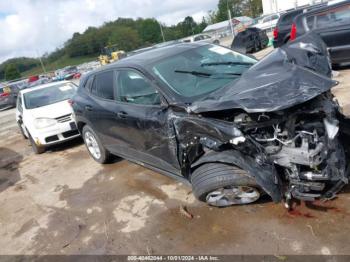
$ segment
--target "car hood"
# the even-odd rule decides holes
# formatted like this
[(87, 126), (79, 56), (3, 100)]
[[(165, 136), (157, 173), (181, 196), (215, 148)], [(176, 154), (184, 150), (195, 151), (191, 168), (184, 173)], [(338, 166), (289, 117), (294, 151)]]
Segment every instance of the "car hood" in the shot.
[(67, 100), (65, 100), (60, 102), (45, 106), (33, 109), (28, 110), (28, 111), (31, 115), (34, 118), (57, 118), (63, 116), (68, 115), (72, 113), (72, 110)]
[[(337, 82), (322, 74), (324, 70), (317, 67), (321, 59), (327, 60), (327, 54), (321, 56), (314, 64), (314, 68), (304, 66), (296, 64), (298, 58), (292, 63), (290, 57), (284, 49), (275, 49), (272, 53), (249, 69), (237, 80), (227, 86), (212, 93), (206, 97), (191, 104), (187, 109), (188, 112), (200, 113), (203, 112), (224, 110), (231, 109), (242, 109), (249, 113), (258, 112), (271, 112), (286, 109), (305, 102), (331, 89)], [(302, 60), (300, 63), (305, 64)]]

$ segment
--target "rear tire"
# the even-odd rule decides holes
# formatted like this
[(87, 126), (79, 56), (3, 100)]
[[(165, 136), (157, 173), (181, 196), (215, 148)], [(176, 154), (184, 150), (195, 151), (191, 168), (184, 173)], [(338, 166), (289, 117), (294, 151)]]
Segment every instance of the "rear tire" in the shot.
[(82, 134), (84, 141), (84, 142), (91, 157), (96, 161), (101, 164), (105, 164), (110, 162), (112, 158), (112, 156), (109, 151), (105, 148), (100, 140), (92, 128), (87, 125), (85, 125), (82, 130)]
[(29, 140), (34, 153), (37, 154), (43, 154), (46, 150), (44, 146), (41, 146), (37, 145), (31, 135), (29, 133)]
[(220, 207), (253, 203), (260, 198), (260, 189), (255, 180), (248, 175), (247, 172), (235, 166), (219, 163), (209, 163), (201, 166), (194, 171), (191, 176), (191, 181), (194, 195), (199, 200), (205, 202), (210, 205)]

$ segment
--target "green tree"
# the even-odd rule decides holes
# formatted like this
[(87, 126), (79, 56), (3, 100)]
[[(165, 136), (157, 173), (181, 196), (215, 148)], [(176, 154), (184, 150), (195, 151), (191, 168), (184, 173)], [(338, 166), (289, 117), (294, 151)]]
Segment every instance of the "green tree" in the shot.
[(153, 19), (139, 19), (137, 20), (138, 26), (138, 33), (142, 41), (145, 45), (148, 45), (160, 42), (162, 41), (162, 39), (159, 22), (157, 20)]
[(181, 31), (183, 36), (187, 36), (195, 34), (195, 30), (197, 26), (196, 22), (194, 21), (193, 17), (189, 16), (187, 16), (184, 20), (184, 21), (179, 23), (178, 25)]
[(230, 9), (232, 18), (234, 17), (241, 16), (242, 14), (243, 1), (241, 0), (219, 0), (218, 7), (218, 9), (216, 13), (216, 22), (220, 22), (225, 21), (229, 19), (228, 12)]
[(5, 71), (5, 79), (8, 80), (12, 80), (17, 79), (21, 77), (21, 75), (16, 66), (17, 65), (11, 64), (10, 64), (6, 66)]
[(120, 50), (129, 51), (133, 50), (140, 47), (141, 43), (141, 41), (137, 31), (135, 29), (128, 27), (124, 26), (120, 26), (113, 31), (108, 40), (109, 44), (117, 44), (117, 45)]
[(207, 21), (206, 20), (204, 16), (202, 19), (202, 21), (199, 25), (198, 23), (196, 30), (198, 34), (199, 33), (203, 31), (208, 25)]
[(259, 16), (263, 11), (262, 5), (262, 1), (260, 0), (246, 0), (243, 5), (243, 14), (247, 16), (253, 17), (254, 18)]

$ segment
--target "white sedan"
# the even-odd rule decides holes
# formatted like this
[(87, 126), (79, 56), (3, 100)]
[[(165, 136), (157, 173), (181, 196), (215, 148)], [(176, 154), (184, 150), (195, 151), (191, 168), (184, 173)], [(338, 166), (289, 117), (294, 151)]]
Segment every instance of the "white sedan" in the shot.
[(78, 131), (72, 115), (72, 110), (69, 102), (70, 100), (76, 92), (77, 86), (70, 82), (63, 81), (65, 82), (57, 82), (38, 86), (20, 91), (17, 99), (16, 120), (24, 137), (30, 140), (34, 153), (39, 154), (45, 152), (45, 148), (49, 145), (60, 143), (74, 138), (80, 135)]
[(280, 17), (280, 14), (274, 14), (267, 16), (261, 19), (258, 24), (256, 24), (252, 26), (258, 28), (262, 30), (266, 30), (267, 32), (271, 31), (275, 28)]

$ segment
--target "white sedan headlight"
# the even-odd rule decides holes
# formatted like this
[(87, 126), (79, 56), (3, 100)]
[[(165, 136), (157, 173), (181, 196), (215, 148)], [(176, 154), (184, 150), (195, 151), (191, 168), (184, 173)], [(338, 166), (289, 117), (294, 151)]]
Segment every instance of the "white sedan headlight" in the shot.
[(34, 120), (34, 124), (35, 128), (40, 129), (52, 126), (56, 124), (58, 122), (54, 119), (46, 118), (37, 118)]

